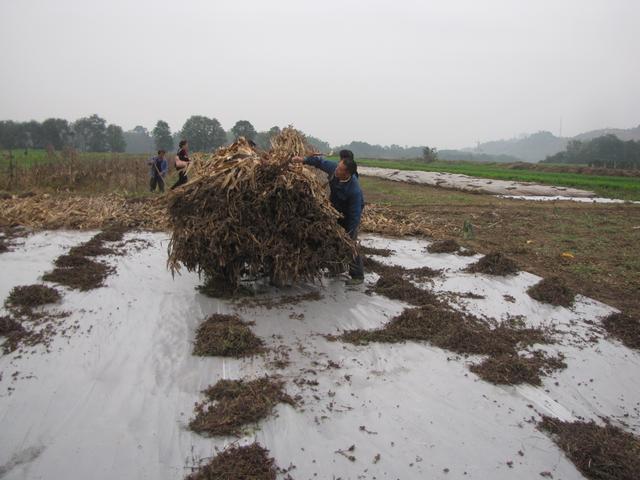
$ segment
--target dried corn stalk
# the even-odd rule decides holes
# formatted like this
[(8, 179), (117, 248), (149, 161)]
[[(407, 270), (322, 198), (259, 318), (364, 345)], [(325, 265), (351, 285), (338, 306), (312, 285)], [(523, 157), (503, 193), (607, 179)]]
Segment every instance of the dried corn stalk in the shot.
[(290, 161), (293, 156), (311, 153), (303, 136), (292, 128), (286, 128), (272, 143), (272, 149), (266, 153), (259, 153), (253, 150), (243, 138), (209, 156), (196, 156), (190, 168), (191, 181), (171, 194), (169, 198), (169, 214), (173, 232), (169, 248), (169, 266), (174, 273), (183, 265), (190, 271), (196, 271), (210, 277), (225, 279), (231, 286), (237, 286), (243, 275), (266, 275), (276, 284), (288, 284), (302, 280), (313, 280), (320, 277), (324, 268), (342, 270), (354, 255), (354, 244), (337, 222), (339, 215), (330, 204), (321, 184), (311, 168)]

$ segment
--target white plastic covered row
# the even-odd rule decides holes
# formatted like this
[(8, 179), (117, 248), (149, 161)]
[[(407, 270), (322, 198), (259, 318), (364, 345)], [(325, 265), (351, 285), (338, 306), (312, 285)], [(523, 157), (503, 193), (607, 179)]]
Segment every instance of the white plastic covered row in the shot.
[[(32, 354), (0, 356), (0, 479), (173, 479), (185, 477), (200, 460), (208, 458), (235, 438), (204, 438), (186, 428), (202, 389), (223, 378), (253, 378), (267, 374), (281, 374), (291, 395), (302, 395), (304, 403), (297, 408), (279, 404), (275, 415), (263, 421), (239, 443), (256, 440), (268, 449), (280, 467), (296, 466), (289, 472), (294, 479), (486, 479), (539, 478), (541, 471), (566, 480), (582, 478), (571, 462), (533, 422), (542, 413), (566, 419), (609, 417), (626, 422), (630, 431), (640, 428), (640, 355), (600, 335), (596, 344), (580, 340), (593, 335), (590, 323), (612, 312), (612, 308), (581, 296), (572, 309), (548, 306), (529, 298), (525, 290), (540, 279), (532, 274), (492, 278), (460, 271), (478, 258), (425, 253), (425, 240), (395, 240), (369, 236), (363, 241), (369, 245), (394, 249), (395, 255), (378, 260), (413, 267), (425, 265), (445, 271), (429, 286), (437, 291), (481, 294), (483, 299), (458, 298), (458, 306), (477, 315), (500, 319), (510, 315), (524, 315), (529, 325), (554, 324), (567, 332), (558, 343), (544, 348), (565, 353), (568, 368), (544, 379), (544, 387), (496, 386), (479, 379), (467, 367), (479, 358), (464, 358), (425, 343), (354, 345), (328, 341), (323, 335), (355, 328), (377, 328), (407, 306), (358, 289), (347, 289), (338, 278), (281, 292), (269, 291), (264, 296), (291, 295), (318, 290), (324, 296), (319, 300), (270, 308), (209, 298), (197, 293), (198, 276), (186, 273), (173, 278), (166, 269), (167, 235), (136, 232), (127, 236), (151, 241), (150, 247), (106, 260), (118, 267), (104, 287), (87, 293), (64, 289), (63, 304), (55, 308), (72, 312), (65, 322), (78, 322), (80, 329), (69, 337), (56, 336), (50, 354), (39, 348)], [(191, 352), (195, 329), (209, 314), (235, 312), (256, 324), (252, 328), (269, 346), (289, 351), (289, 366), (279, 370), (271, 365), (272, 355), (235, 359), (194, 357)], [(90, 239), (91, 232), (42, 232), (29, 237), (13, 251), (0, 255), (0, 295), (5, 298), (13, 286), (35, 283), (69, 247)], [(354, 446), (355, 462), (335, 452)], [(295, 379), (315, 380), (319, 384), (296, 386)], [(375, 282), (376, 274), (367, 274), (367, 283)]]

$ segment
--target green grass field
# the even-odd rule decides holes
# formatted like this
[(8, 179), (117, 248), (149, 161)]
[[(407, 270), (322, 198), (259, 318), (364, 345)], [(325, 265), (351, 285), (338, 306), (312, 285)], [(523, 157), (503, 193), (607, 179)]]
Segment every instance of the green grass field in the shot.
[(28, 149), (26, 155), (24, 150), (20, 149), (10, 151), (6, 150), (0, 151), (0, 168), (8, 167), (10, 160), (15, 164), (19, 166), (29, 166), (48, 161), (47, 160), (45, 150), (40, 150)]
[(601, 176), (576, 173), (564, 173), (511, 169), (499, 164), (490, 164), (466, 162), (439, 162), (428, 164), (419, 161), (405, 160), (394, 161), (386, 160), (359, 159), (358, 163), (364, 166), (410, 170), (441, 172), (463, 174), (476, 177), (493, 179), (521, 181), (578, 188), (593, 191), (599, 196), (629, 200), (640, 200), (640, 179), (632, 177)]
[[(26, 155), (24, 149), (16, 149), (11, 151), (4, 150), (0, 151), (0, 168), (5, 168), (9, 166), (10, 158), (10, 154), (14, 165), (21, 167), (27, 167), (42, 163), (46, 163), (50, 161), (45, 150), (41, 149), (28, 149)], [(135, 154), (119, 153), (115, 154), (108, 152), (82, 152), (78, 154), (81, 159), (92, 160), (97, 160), (110, 159), (115, 155), (121, 158), (141, 158), (147, 156), (143, 154)], [(57, 158), (61, 158), (61, 152), (56, 152)]]
[[(579, 173), (569, 173), (511, 169), (502, 164), (469, 162), (437, 162), (429, 164), (414, 160), (389, 160), (359, 159), (358, 164), (365, 166), (411, 170), (453, 173), (463, 174), (476, 177), (493, 179), (521, 181), (578, 188), (593, 191), (599, 196), (629, 200), (640, 200), (640, 177), (626, 177), (591, 175)], [(24, 150), (19, 149), (11, 152), (14, 164), (22, 167), (26, 167), (50, 161), (45, 150), (30, 149), (25, 156)], [(83, 160), (104, 160), (111, 159), (115, 155), (121, 159), (125, 158), (138, 159), (147, 157), (140, 154), (80, 153), (79, 157)], [(3, 150), (0, 154), (0, 169), (9, 168), (9, 152)]]

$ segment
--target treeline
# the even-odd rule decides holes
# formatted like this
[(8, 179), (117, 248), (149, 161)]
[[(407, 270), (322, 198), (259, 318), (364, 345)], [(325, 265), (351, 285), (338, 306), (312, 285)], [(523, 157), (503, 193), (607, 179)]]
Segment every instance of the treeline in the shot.
[[(257, 131), (248, 120), (239, 120), (229, 131), (225, 130), (217, 119), (199, 115), (190, 116), (179, 131), (172, 133), (167, 121), (159, 120), (151, 131), (139, 125), (125, 132), (119, 125), (110, 124), (103, 118), (95, 114), (72, 122), (58, 118), (51, 118), (41, 122), (33, 120), (28, 122), (0, 121), (0, 149), (42, 149), (51, 148), (61, 150), (66, 147), (72, 147), (81, 151), (108, 152), (147, 153), (160, 148), (169, 151), (176, 148), (181, 138), (188, 139), (192, 151), (210, 151), (230, 143), (241, 136), (253, 141), (262, 149), (268, 149), (272, 137), (280, 132), (280, 127), (275, 126), (267, 131)], [(328, 143), (312, 136), (307, 136), (308, 141), (319, 151), (326, 153), (332, 149)]]
[(84, 151), (110, 152), (124, 152), (126, 147), (122, 128), (113, 124), (107, 124), (106, 120), (96, 115), (81, 118), (72, 123), (60, 118), (49, 118), (42, 122), (38, 122), (34, 120), (28, 122), (0, 121), (0, 147), (5, 149), (28, 148), (51, 148), (60, 150), (68, 146), (73, 146)]
[(558, 153), (547, 157), (541, 163), (585, 164), (591, 167), (599, 167), (615, 169), (640, 169), (640, 141), (631, 140), (627, 141), (620, 140), (616, 135), (609, 134), (587, 141), (571, 140), (564, 151)]
[[(240, 136), (244, 137), (255, 142), (260, 149), (269, 149), (271, 139), (281, 131), (280, 127), (275, 126), (265, 131), (258, 131), (248, 120), (238, 120), (230, 130), (225, 130), (217, 119), (199, 115), (190, 116), (179, 131), (172, 132), (166, 121), (158, 120), (152, 131), (139, 124), (126, 132), (118, 125), (110, 124), (103, 118), (95, 114), (72, 122), (58, 118), (51, 118), (39, 123), (33, 120), (28, 122), (0, 121), (0, 149), (17, 149), (24, 148), (61, 150), (65, 147), (72, 147), (82, 151), (107, 152), (150, 153), (157, 149), (174, 150), (182, 138), (189, 140), (191, 151), (210, 151), (230, 143)], [(426, 148), (435, 153), (435, 149), (424, 146), (403, 147), (397, 144), (385, 146), (358, 141), (332, 148), (329, 143), (313, 136), (307, 134), (307, 140), (319, 152), (324, 153), (337, 152), (342, 149), (352, 150), (357, 158), (392, 159), (422, 159)], [(439, 158), (456, 160), (467, 159), (474, 159), (482, 161), (508, 161), (500, 156), (480, 155), (450, 150), (439, 152)]]
[(477, 153), (459, 150), (438, 150), (425, 146), (404, 147), (397, 145), (383, 146), (360, 141), (353, 141), (353, 142), (333, 148), (335, 152), (344, 149), (352, 150), (357, 158), (400, 160), (407, 159), (428, 160), (425, 151), (430, 152), (430, 156), (435, 160), (458, 161), (497, 162), (505, 163), (510, 162), (517, 162), (521, 160), (513, 155)]
[(421, 158), (423, 154), (423, 146), (408, 147), (404, 147), (394, 144), (388, 146), (384, 146), (375, 144), (371, 144), (361, 141), (352, 141), (351, 143), (339, 146), (335, 148), (336, 152), (342, 149), (348, 149), (354, 152), (354, 155), (359, 158), (386, 159), (410, 159)]

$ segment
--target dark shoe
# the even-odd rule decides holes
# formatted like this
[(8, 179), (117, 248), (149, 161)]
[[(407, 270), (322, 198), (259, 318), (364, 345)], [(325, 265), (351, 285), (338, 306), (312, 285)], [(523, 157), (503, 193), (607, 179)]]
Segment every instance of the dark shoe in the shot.
[(350, 286), (355, 286), (360, 285), (364, 283), (364, 278), (362, 277), (356, 277), (348, 279), (345, 281), (345, 285)]

